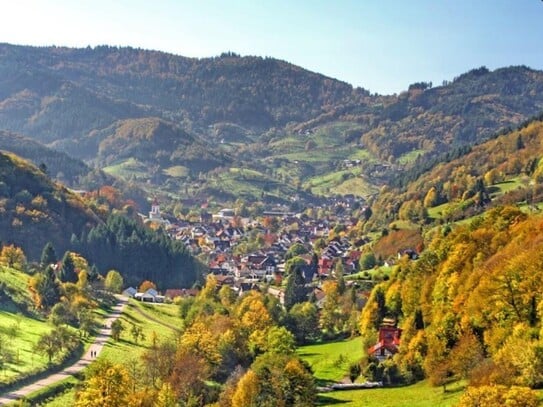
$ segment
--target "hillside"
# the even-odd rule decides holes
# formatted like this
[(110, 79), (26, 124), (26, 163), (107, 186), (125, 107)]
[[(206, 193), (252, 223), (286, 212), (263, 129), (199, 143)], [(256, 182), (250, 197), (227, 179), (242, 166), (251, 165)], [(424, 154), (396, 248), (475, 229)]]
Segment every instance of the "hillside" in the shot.
[[(543, 111), (543, 73), (523, 66), (489, 70), (483, 67), (468, 72), (438, 86), (423, 82), (413, 84), (399, 95), (371, 95), (366, 91), (279, 60), (226, 53), (218, 57), (197, 59), (138, 49), (103, 46), (83, 49), (56, 47), (29, 47), (0, 44), (0, 128), (23, 134), (94, 165), (107, 166), (110, 173), (160, 188), (181, 198), (231, 198), (213, 184), (232, 168), (242, 167), (259, 172), (269, 185), (278, 185), (284, 203), (303, 192), (324, 195), (353, 193), (366, 198), (375, 193), (376, 188), (393, 181), (401, 172), (460, 147), (479, 144), (503, 128), (512, 127)], [(246, 200), (259, 200), (261, 194), (249, 191), (263, 189), (258, 182), (240, 178), (234, 181), (243, 185)], [(356, 168), (345, 171), (345, 160), (356, 162)]]
[(360, 328), (366, 348), (375, 341), (377, 329), (384, 317), (396, 319), (403, 330), (399, 354), (383, 363), (397, 382), (409, 382), (428, 377), (433, 384), (445, 386), (453, 379), (468, 379), (471, 385), (513, 385), (540, 388), (543, 379), (540, 373), (541, 355), (541, 294), (539, 283), (541, 278), (542, 222), (541, 215), (527, 215), (514, 206), (493, 208), (471, 225), (459, 226), (450, 231), (440, 228), (428, 235), (428, 245), (418, 261), (402, 261), (388, 281), (376, 286), (361, 316)]
[(12, 154), (0, 153), (0, 240), (4, 243), (12, 243), (23, 248), (30, 259), (38, 259), (42, 249), (48, 241), (52, 242), (60, 252), (68, 249), (72, 233), (78, 235), (84, 230), (101, 222), (99, 218), (90, 210), (80, 197), (54, 182), (36, 167)]
[(27, 137), (11, 132), (0, 130), (0, 150), (8, 151), (33, 162), (37, 166), (42, 166), (47, 173), (52, 177), (57, 179), (68, 185), (77, 185), (82, 177), (87, 176), (91, 169), (84, 163), (71, 157), (64, 153), (48, 148), (41, 144)]
[(381, 221), (399, 219), (425, 223), (429, 217), (422, 212), (427, 211), (432, 217), (446, 221), (457, 220), (482, 211), (490, 205), (518, 203), (535, 204), (543, 202), (543, 192), (540, 185), (542, 171), (541, 160), (543, 153), (543, 122), (540, 117), (522, 125), (516, 130), (497, 135), (490, 140), (465, 151), (456, 158), (439, 163), (420, 175), (403, 189), (396, 188), (383, 190), (373, 205), (374, 212)]

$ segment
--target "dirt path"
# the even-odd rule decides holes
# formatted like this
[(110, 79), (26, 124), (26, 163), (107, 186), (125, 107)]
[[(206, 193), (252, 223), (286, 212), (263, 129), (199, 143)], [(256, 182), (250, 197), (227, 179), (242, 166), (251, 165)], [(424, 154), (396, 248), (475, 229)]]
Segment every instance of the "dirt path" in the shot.
[[(104, 321), (106, 328), (100, 329), (93, 343), (85, 354), (74, 364), (57, 373), (51, 375), (19, 389), (2, 395), (0, 395), (0, 405), (11, 403), (28, 395), (36, 391), (40, 390), (79, 372), (86, 368), (100, 353), (105, 344), (111, 335), (111, 331), (110, 327), (112, 322), (116, 320), (121, 314), (128, 300), (126, 297), (117, 296), (118, 302), (112, 309), (111, 313)], [(91, 358), (91, 352), (96, 352), (96, 356)]]

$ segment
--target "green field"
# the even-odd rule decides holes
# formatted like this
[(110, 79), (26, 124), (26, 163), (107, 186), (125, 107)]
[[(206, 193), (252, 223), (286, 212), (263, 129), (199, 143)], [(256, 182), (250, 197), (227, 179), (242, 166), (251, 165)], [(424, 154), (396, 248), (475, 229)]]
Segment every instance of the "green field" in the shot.
[(318, 406), (340, 406), (344, 405), (350, 407), (451, 407), (457, 405), (464, 388), (463, 385), (451, 385), (447, 388), (447, 392), (443, 392), (442, 387), (432, 387), (425, 381), (412, 385), (403, 387), (337, 391), (319, 394)]
[[(138, 359), (149, 348), (152, 339), (155, 333), (159, 341), (175, 337), (176, 332), (165, 324), (162, 324), (147, 318), (138, 311), (139, 304), (134, 300), (130, 300), (120, 318), (121, 322), (125, 329), (121, 336), (121, 340), (117, 342), (109, 340), (104, 347), (99, 358), (105, 358), (115, 363), (125, 364), (131, 360)], [(131, 334), (130, 330), (133, 324), (143, 328), (144, 340), (139, 340), (137, 344)], [(158, 305), (159, 308), (164, 305)]]
[(103, 171), (109, 174), (126, 179), (133, 177), (137, 179), (145, 179), (149, 177), (149, 172), (147, 166), (133, 158), (129, 158), (129, 159), (120, 163), (103, 168)]
[(319, 382), (338, 382), (348, 376), (348, 369), (351, 363), (358, 362), (362, 357), (362, 351), (361, 338), (358, 337), (353, 339), (317, 344), (302, 346), (297, 349), (298, 355), (311, 366), (315, 377)]
[(48, 360), (45, 355), (39, 354), (34, 351), (35, 346), (41, 335), (49, 332), (53, 329), (48, 323), (26, 317), (20, 314), (15, 314), (0, 310), (0, 337), (2, 342), (2, 346), (8, 349), (13, 356), (13, 362), (4, 364), (0, 379), (0, 383), (10, 381), (10, 379), (34, 371), (40, 370), (46, 367)]

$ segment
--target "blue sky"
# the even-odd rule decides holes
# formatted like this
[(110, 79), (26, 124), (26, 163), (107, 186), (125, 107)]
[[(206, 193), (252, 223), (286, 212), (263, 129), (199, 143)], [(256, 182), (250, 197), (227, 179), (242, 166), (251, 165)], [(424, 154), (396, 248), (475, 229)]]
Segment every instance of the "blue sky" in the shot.
[(199, 0), (14, 0), (2, 2), (0, 13), (0, 42), (30, 45), (94, 46), (103, 44), (160, 50), (190, 57), (214, 56), (229, 50), (245, 55), (271, 56), (379, 93), (388, 94), (403, 91), (414, 81), (432, 81), (436, 86), (470, 69), (484, 65), (491, 69), (505, 66), (522, 64), (543, 70), (543, 1), (539, 0), (315, 0), (239, 1)]

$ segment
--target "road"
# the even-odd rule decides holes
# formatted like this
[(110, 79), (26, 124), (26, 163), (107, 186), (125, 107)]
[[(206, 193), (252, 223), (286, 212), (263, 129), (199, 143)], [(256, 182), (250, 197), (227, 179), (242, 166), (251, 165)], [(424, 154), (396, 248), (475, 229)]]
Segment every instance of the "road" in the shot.
[[(111, 331), (110, 327), (112, 322), (116, 320), (121, 314), (128, 301), (128, 297), (117, 296), (118, 302), (112, 309), (111, 313), (104, 321), (105, 328), (100, 329), (96, 336), (94, 341), (82, 358), (70, 366), (57, 373), (54, 373), (47, 377), (39, 380), (31, 384), (0, 396), (0, 405), (11, 403), (39, 390), (40, 390), (66, 378), (80, 372), (93, 362), (100, 353), (102, 349), (111, 335)], [(96, 356), (92, 357), (90, 352), (96, 352)]]

